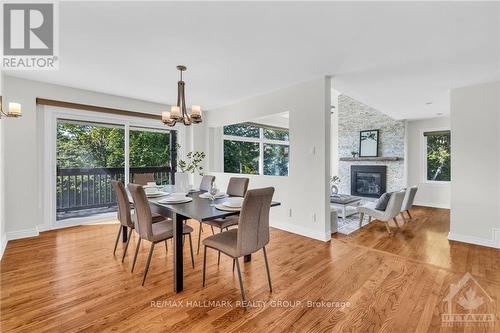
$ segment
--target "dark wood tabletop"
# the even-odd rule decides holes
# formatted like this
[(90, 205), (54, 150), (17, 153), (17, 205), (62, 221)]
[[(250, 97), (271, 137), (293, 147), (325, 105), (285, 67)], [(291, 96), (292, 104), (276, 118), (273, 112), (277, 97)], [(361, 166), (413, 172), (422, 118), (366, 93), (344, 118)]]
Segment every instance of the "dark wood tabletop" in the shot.
[[(174, 226), (173, 248), (174, 270), (174, 291), (178, 293), (183, 290), (183, 263), (182, 240), (183, 221), (189, 219), (193, 219), (201, 222), (218, 218), (222, 218), (234, 215), (239, 215), (240, 211), (226, 211), (220, 210), (211, 205), (212, 201), (198, 196), (204, 192), (199, 191), (187, 194), (194, 199), (191, 202), (179, 204), (164, 204), (157, 202), (166, 197), (148, 198), (152, 211), (166, 217), (172, 218)], [(222, 203), (228, 198), (214, 199), (215, 204)], [(279, 206), (281, 203), (273, 201), (270, 207)], [(245, 261), (251, 261), (251, 255), (245, 257)]]

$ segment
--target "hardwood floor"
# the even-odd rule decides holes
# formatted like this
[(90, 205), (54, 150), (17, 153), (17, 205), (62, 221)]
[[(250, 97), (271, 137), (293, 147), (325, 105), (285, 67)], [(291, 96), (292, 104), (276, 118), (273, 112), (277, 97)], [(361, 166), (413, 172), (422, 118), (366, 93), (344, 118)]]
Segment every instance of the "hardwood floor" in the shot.
[[(268, 250), (273, 286), (272, 294), (268, 289), (263, 256), (257, 252), (250, 263), (241, 263), (247, 299), (254, 301), (247, 310), (235, 305), (240, 298), (237, 274), (232, 272), (232, 260), (223, 256), (218, 267), (216, 251), (209, 251), (207, 259), (207, 286), (201, 287), (202, 252), (197, 257), (194, 271), (190, 266), (189, 247), (185, 245), (185, 290), (178, 295), (172, 291), (172, 252), (166, 254), (163, 246), (156, 248), (145, 286), (140, 286), (149, 243), (143, 244), (135, 273), (130, 273), (133, 251), (129, 251), (125, 263), (121, 264), (122, 244), (114, 258), (112, 252), (118, 224), (89, 225), (41, 233), (39, 237), (9, 242), (1, 264), (1, 331), (37, 332), (116, 331), (227, 332), (231, 331), (294, 332), (312, 331), (317, 332), (499, 332), (500, 307), (494, 307), (500, 298), (500, 251), (487, 248), (448, 241), (449, 216), (446, 210), (422, 208), (412, 210), (414, 218), (392, 236), (388, 235), (383, 224), (377, 221), (348, 236), (335, 236), (329, 244), (273, 229)], [(448, 311), (444, 300), (452, 283), (456, 283), (469, 271), (487, 294), (482, 296), (481, 313), (493, 313), (494, 325), (477, 324), (444, 326), (441, 315)], [(189, 222), (198, 231), (198, 222)], [(209, 236), (210, 228), (205, 228), (205, 236)], [(344, 307), (334, 302), (344, 302)], [(326, 305), (320, 301), (333, 302)], [(453, 310), (461, 311), (457, 305)]]

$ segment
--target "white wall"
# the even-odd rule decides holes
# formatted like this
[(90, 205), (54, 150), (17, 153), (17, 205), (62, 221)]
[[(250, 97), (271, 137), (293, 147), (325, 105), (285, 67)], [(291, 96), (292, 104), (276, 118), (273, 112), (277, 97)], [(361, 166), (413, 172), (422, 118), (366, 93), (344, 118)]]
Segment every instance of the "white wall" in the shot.
[[(250, 120), (255, 118), (287, 111), (289, 112), (290, 146), (290, 164), (288, 177), (265, 176), (256, 176), (242, 175), (250, 178), (250, 188), (274, 186), (276, 190), (274, 200), (281, 202), (282, 206), (271, 209), (271, 225), (275, 227), (325, 241), (330, 239), (330, 215), (328, 178), (330, 174), (330, 103), (331, 83), (329, 77), (323, 77), (299, 84), (288, 88), (248, 99), (232, 105), (209, 111), (206, 122), (207, 129)], [(216, 184), (221, 188), (225, 188), (230, 177), (236, 175), (208, 170), (208, 173), (216, 175)], [(218, 164), (210, 160), (214, 158), (213, 147), (208, 143), (210, 139), (209, 130), (205, 130), (205, 140), (210, 159), (206, 165), (213, 166)]]
[[(450, 195), (451, 183), (433, 182), (426, 181), (426, 176), (424, 172), (424, 165), (426, 161), (425, 152), (425, 142), (423, 134), (426, 131), (450, 129), (450, 120), (447, 116), (438, 118), (408, 121), (407, 126), (406, 141), (407, 139), (406, 152), (407, 186), (418, 185), (418, 191), (415, 200), (415, 204), (424, 206), (444, 208), (450, 208)], [(454, 157), (452, 154), (452, 164), (454, 161)], [(455, 176), (452, 173), (452, 182)], [(456, 143), (452, 140), (452, 146)]]
[(461, 241), (500, 248), (500, 82), (492, 82), (451, 90), (452, 167), (451, 204), (451, 222), (449, 239)]
[(86, 104), (157, 114), (166, 109), (165, 105), (94, 92), (5, 76), (3, 84), (4, 101), (7, 105), (9, 101), (22, 103), (23, 117), (16, 119), (2, 120), (3, 126), (4, 171), (5, 175), (5, 204), (4, 208), (5, 228), (8, 239), (20, 238), (38, 235), (37, 226), (46, 224), (42, 220), (42, 199), (40, 194), (41, 182), (41, 150), (39, 146), (39, 133), (42, 128), (42, 117), (36, 113), (36, 97)]
[[(5, 196), (4, 179), (4, 131), (4, 123), (8, 121), (13, 121), (14, 119), (1, 118), (0, 123), (0, 260), (2, 257), (6, 246), (7, 240), (5, 229), (5, 217), (4, 200)], [(3, 72), (0, 75), (0, 92), (3, 97), (3, 79), (4, 75)]]

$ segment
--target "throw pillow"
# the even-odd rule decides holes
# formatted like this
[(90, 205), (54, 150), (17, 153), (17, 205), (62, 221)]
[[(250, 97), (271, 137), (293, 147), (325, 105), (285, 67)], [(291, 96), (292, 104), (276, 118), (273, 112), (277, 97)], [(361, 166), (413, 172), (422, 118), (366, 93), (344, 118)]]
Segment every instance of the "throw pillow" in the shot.
[(387, 192), (383, 194), (382, 195), (378, 200), (376, 204), (375, 209), (378, 210), (385, 211), (392, 194), (392, 192)]

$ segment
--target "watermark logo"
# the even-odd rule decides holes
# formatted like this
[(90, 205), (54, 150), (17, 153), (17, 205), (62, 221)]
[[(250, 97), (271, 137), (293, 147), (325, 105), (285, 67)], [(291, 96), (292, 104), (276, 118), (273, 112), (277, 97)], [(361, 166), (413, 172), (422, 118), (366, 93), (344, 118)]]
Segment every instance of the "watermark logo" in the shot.
[(495, 322), (495, 302), (486, 291), (474, 278), (468, 271), (456, 284), (451, 284), (449, 291), (443, 301), (446, 305), (446, 311), (442, 315), (442, 320), (443, 326), (494, 326)]
[(2, 69), (7, 70), (52, 70), (58, 68), (58, 35), (57, 2), (31, 3), (17, 3), (3, 3), (2, 7), (3, 27), (3, 36)]

